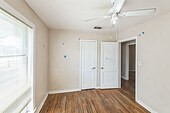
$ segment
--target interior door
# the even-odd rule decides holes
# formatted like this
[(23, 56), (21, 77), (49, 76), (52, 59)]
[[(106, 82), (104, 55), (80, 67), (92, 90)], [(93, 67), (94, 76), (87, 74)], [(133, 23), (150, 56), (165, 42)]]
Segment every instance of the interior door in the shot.
[(97, 41), (81, 41), (81, 81), (82, 89), (91, 89), (96, 87), (97, 79), (96, 80), (97, 76), (96, 78), (97, 74)]
[(101, 87), (102, 89), (113, 88), (118, 88), (119, 79), (118, 78), (118, 43), (114, 42), (102, 42), (101, 45), (101, 67), (100, 71)]

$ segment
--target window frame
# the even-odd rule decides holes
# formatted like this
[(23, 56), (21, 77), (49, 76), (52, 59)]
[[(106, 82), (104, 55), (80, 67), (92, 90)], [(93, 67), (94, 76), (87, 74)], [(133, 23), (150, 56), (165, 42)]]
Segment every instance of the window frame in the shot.
[(32, 28), (33, 32), (33, 38), (32, 43), (33, 41), (32, 48), (33, 57), (32, 61), (33, 59), (33, 65), (32, 63), (33, 69), (32, 83), (31, 83), (33, 87), (32, 90), (32, 98), (33, 100), (31, 104), (31, 109), (34, 111), (36, 109), (35, 106), (36, 108), (35, 103), (35, 97), (36, 93), (35, 95), (36, 80), (36, 47), (35, 49), (36, 45), (36, 28), (35, 24), (34, 24), (29, 20), (17, 11), (6, 2), (2, 0), (0, 2), (0, 9), (1, 9), (6, 12), (10, 15), (22, 22), (27, 25), (31, 27), (29, 28)]

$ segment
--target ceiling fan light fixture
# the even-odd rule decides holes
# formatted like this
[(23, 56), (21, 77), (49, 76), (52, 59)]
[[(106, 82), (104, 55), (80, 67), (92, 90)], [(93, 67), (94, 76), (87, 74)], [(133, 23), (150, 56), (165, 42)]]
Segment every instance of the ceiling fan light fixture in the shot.
[(118, 16), (114, 16), (114, 18), (113, 16), (114, 20), (118, 20)]
[(114, 25), (118, 22), (117, 21), (113, 19), (112, 22), (113, 26)]
[(111, 21), (111, 22), (114, 26), (117, 22), (118, 18), (118, 16), (114, 16), (113, 14)]

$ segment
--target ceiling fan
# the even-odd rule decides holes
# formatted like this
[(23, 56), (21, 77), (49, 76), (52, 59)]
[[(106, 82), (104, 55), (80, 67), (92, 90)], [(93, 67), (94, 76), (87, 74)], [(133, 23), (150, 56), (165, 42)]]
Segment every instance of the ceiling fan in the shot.
[(100, 19), (111, 19), (112, 26), (113, 25), (115, 25), (116, 24), (118, 19), (120, 18), (118, 17), (124, 17), (137, 16), (141, 16), (154, 14), (156, 12), (156, 8), (142, 9), (138, 10), (134, 10), (123, 12), (121, 12), (121, 8), (122, 8), (125, 2), (125, 0), (114, 0), (114, 1), (112, 0), (113, 6), (109, 11), (108, 15), (106, 16), (94, 18), (91, 18), (83, 21), (87, 22), (92, 21)]

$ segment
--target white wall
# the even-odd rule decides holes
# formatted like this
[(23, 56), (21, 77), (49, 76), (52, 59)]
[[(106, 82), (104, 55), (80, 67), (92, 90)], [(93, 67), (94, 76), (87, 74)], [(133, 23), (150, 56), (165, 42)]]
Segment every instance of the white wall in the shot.
[[(24, 0), (3, 0), (5, 1), (14, 8), (20, 13), (28, 19), (33, 23), (36, 25), (36, 74), (36, 78), (35, 99), (35, 106), (38, 107), (38, 106), (44, 97), (48, 90), (47, 84), (48, 64), (48, 29), (47, 27), (41, 20), (33, 11), (26, 3)], [(43, 46), (43, 45), (45, 45), (44, 49)]]
[[(82, 40), (97, 40), (98, 42), (98, 50), (99, 52), (100, 47), (100, 45), (99, 47), (101, 41), (112, 41), (116, 39), (110, 37), (110, 34), (94, 33), (88, 33), (69, 31), (64, 31), (50, 30), (49, 35), (49, 90), (63, 90), (74, 89), (78, 89), (80, 88), (79, 79), (79, 63), (80, 47), (80, 43), (79, 38)], [(64, 55), (67, 55), (67, 58), (65, 59), (64, 60)], [(100, 52), (99, 54), (98, 52), (98, 56), (99, 57)], [(63, 44), (64, 42), (64, 46)]]
[(170, 101), (169, 94), (170, 96), (170, 89), (169, 85), (170, 77), (170, 68), (169, 70), (170, 64), (170, 51), (169, 53), (170, 47), (170, 34), (169, 36), (170, 30), (170, 13), (167, 13), (144, 23), (128, 29), (124, 31), (119, 33), (119, 39), (129, 38), (130, 37), (135, 36), (139, 34), (139, 32), (145, 32), (145, 35), (141, 37), (138, 37), (138, 48), (137, 46), (138, 52), (138, 62), (140, 61), (142, 65), (140, 67), (138, 64), (138, 87), (137, 85), (138, 100), (142, 102), (151, 108), (159, 113), (169, 113)]

